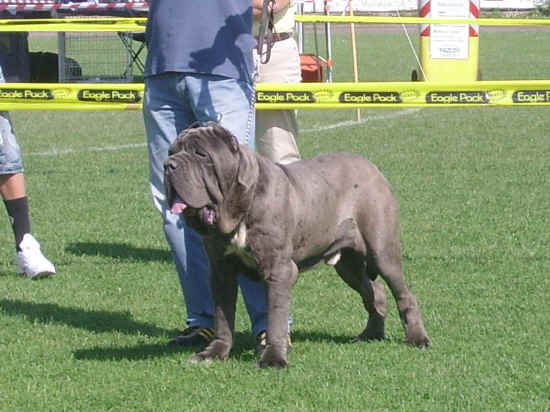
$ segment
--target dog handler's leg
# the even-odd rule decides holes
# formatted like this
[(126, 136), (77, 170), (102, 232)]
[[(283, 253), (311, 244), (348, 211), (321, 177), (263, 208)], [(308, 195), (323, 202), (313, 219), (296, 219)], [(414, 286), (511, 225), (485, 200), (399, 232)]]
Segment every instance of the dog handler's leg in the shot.
[(268, 312), (267, 343), (266, 348), (257, 364), (259, 368), (269, 367), (282, 368), (287, 366), (288, 340), (287, 336), (288, 332), (288, 320), (290, 311), (291, 299), (291, 290), (297, 280), (298, 270), (294, 262), (290, 261), (290, 263), (278, 266), (276, 271), (272, 269), (271, 273), (266, 273), (266, 289), (268, 300)]
[(192, 364), (210, 360), (227, 360), (233, 343), (233, 335), (235, 320), (236, 305), (238, 288), (237, 277), (235, 276), (213, 268), (212, 270), (215, 275), (212, 275), (211, 282), (212, 293), (215, 311), (214, 316), (215, 336), (211, 343), (202, 351), (194, 355), (191, 359)]

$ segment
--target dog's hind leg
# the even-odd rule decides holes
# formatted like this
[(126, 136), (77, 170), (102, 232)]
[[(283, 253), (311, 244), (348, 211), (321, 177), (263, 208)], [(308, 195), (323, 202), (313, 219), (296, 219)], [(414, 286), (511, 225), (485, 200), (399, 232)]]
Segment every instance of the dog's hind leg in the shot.
[(378, 253), (369, 253), (367, 265), (369, 266), (369, 273), (378, 273), (387, 283), (396, 301), (401, 321), (405, 331), (407, 343), (415, 346), (426, 347), (431, 344), (430, 340), (425, 330), (419, 307), (416, 298), (410, 290), (405, 281), (401, 266), (401, 261), (399, 247), (392, 251), (391, 247)]
[(386, 296), (383, 285), (371, 279), (367, 275), (367, 270), (364, 257), (358, 252), (348, 249), (341, 250), (341, 258), (335, 266), (335, 268), (339, 275), (348, 285), (359, 293), (362, 299), (365, 308), (368, 313), (368, 319), (366, 328), (356, 339), (360, 341), (369, 340), (379, 340), (384, 339), (385, 335), (384, 323), (387, 310)]

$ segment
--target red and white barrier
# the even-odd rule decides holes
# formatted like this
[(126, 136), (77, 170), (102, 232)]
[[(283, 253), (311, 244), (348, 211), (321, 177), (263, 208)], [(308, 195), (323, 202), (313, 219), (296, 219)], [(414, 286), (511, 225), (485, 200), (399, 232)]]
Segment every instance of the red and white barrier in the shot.
[[(431, 0), (419, 0), (419, 16), (427, 18), (433, 17), (431, 15)], [(480, 0), (470, 0), (469, 5), (469, 18), (474, 19), (480, 17)], [(479, 25), (470, 25), (469, 32), (469, 37), (479, 37)], [(422, 24), (421, 27), (421, 36), (430, 37), (430, 24)]]
[(92, 11), (96, 10), (100, 11), (117, 10), (130, 10), (147, 11), (149, 7), (149, 2), (111, 2), (107, 3), (85, 2), (55, 3), (55, 1), (41, 0), (0, 0), (0, 11), (8, 10), (11, 11), (42, 11), (59, 10), (76, 11), (80, 10), (85, 11)]
[[(461, 81), (474, 81), (480, 79), (479, 66), (479, 24), (421, 24), (420, 31), (420, 59), (421, 79), (425, 81), (454, 82)], [(480, 0), (419, 0), (418, 7), (420, 17), (438, 19), (478, 19), (480, 15)]]

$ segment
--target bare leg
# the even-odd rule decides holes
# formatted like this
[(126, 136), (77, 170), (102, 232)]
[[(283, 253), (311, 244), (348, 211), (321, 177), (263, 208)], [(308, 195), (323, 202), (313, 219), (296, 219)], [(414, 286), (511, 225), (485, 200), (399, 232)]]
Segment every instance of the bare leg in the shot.
[(25, 180), (23, 173), (17, 173), (15, 174), (0, 175), (0, 193), (4, 200), (9, 200), (21, 198), (26, 196)]

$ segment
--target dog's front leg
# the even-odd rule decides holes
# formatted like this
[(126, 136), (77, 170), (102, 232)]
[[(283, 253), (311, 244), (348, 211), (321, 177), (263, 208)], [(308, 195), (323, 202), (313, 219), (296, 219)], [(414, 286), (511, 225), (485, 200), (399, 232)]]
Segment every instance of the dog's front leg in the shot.
[(235, 319), (236, 304), (238, 287), (237, 282), (237, 278), (234, 274), (226, 272), (223, 268), (228, 266), (223, 264), (219, 265), (211, 264), (211, 287), (215, 310), (214, 317), (215, 335), (213, 341), (202, 351), (196, 354), (191, 358), (191, 362), (198, 363), (203, 361), (220, 360), (226, 360), (228, 357), (233, 344), (233, 334)]
[(295, 283), (298, 275), (298, 270), (294, 262), (289, 261), (289, 263), (265, 272), (266, 288), (268, 303), (267, 334), (267, 345), (257, 364), (259, 368), (271, 367), (280, 368), (285, 368), (288, 364), (287, 358), (288, 346), (288, 321), (290, 312), (291, 300), (291, 290)]

